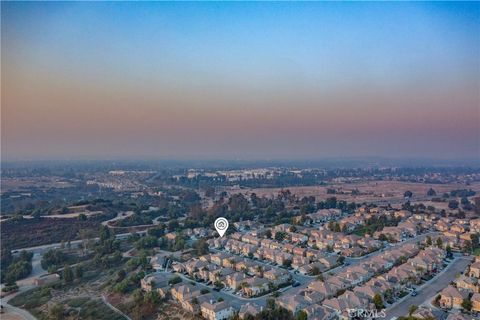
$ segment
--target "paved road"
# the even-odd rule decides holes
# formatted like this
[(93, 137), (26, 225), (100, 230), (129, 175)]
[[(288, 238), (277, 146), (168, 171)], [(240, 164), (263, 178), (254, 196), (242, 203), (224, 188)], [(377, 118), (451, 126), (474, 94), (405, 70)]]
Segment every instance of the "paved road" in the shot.
[(410, 306), (414, 305), (418, 306), (430, 299), (433, 299), (435, 295), (449, 284), (453, 280), (457, 274), (465, 270), (466, 266), (471, 262), (471, 257), (466, 257), (462, 256), (457, 258), (438, 275), (422, 286), (417, 290), (418, 294), (417, 296), (408, 296), (386, 309), (386, 319), (390, 319), (406, 315)]
[(13, 298), (17, 295), (35, 287), (31, 285), (26, 285), (20, 286), (19, 284), (19, 290), (16, 292), (0, 299), (1, 303), (4, 307), (4, 314), (2, 314), (1, 319), (16, 319), (33, 320), (37, 319), (27, 311), (23, 309), (8, 304), (8, 301)]
[(33, 280), (38, 277), (47, 273), (46, 271), (42, 269), (41, 264), (42, 255), (36, 251), (32, 258), (32, 271), (30, 275), (26, 278), (16, 281), (19, 288), (18, 291), (5, 297), (0, 299), (1, 303), (4, 307), (4, 313), (2, 316), (2, 320), (5, 316), (5, 319), (17, 319), (32, 320), (37, 319), (27, 311), (23, 309), (8, 304), (8, 301), (13, 298), (19, 294), (27, 291), (35, 287)]

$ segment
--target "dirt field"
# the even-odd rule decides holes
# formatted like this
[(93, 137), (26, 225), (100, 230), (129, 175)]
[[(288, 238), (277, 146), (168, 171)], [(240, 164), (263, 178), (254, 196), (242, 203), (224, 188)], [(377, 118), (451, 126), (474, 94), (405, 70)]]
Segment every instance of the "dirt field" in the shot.
[[(323, 200), (329, 197), (335, 196), (338, 199), (350, 201), (354, 201), (358, 203), (367, 202), (404, 201), (403, 193), (408, 190), (414, 193), (412, 200), (418, 200), (425, 199), (427, 191), (431, 188), (435, 190), (438, 196), (456, 189), (471, 189), (480, 193), (480, 183), (473, 184), (468, 186), (463, 184), (432, 184), (414, 183), (394, 181), (371, 181), (373, 182), (351, 183), (337, 183), (325, 186), (315, 186), (293, 187), (283, 189), (288, 189), (299, 197), (310, 196), (315, 196), (317, 201)], [(230, 191), (230, 193), (241, 193), (248, 194), (255, 193), (259, 196), (263, 196), (270, 197), (277, 194), (283, 188), (255, 188), (253, 189), (235, 189)], [(335, 189), (340, 192), (344, 191), (344, 194), (339, 193), (335, 194), (327, 194), (327, 189)], [(360, 195), (352, 196), (351, 191), (358, 188)]]

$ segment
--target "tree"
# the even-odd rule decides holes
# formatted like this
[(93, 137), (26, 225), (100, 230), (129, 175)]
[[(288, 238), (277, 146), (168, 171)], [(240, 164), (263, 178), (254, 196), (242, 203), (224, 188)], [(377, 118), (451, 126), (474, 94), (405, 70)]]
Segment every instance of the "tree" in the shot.
[(280, 241), (280, 242), (284, 240), (287, 235), (285, 232), (281, 231), (277, 232), (276, 232), (275, 236), (275, 240)]
[(384, 305), (383, 300), (380, 294), (376, 293), (373, 298), (373, 302), (375, 306), (376, 309), (379, 310), (383, 309)]
[(436, 243), (437, 247), (442, 248), (443, 246), (443, 241), (439, 236), (436, 241)]
[(427, 246), (431, 246), (432, 244), (432, 238), (429, 236), (427, 236), (426, 239), (426, 244)]
[(339, 223), (337, 223), (339, 222), (335, 223), (333, 232), (334, 231), (335, 232), (341, 232), (341, 229)]
[(104, 242), (110, 238), (111, 236), (110, 229), (106, 226), (101, 225), (100, 228), (99, 234), (100, 236), (100, 242)]
[(126, 271), (124, 269), (120, 269), (117, 273), (116, 283), (117, 281), (117, 283), (123, 281), (125, 279), (126, 275)]
[(270, 309), (275, 309), (276, 303), (275, 305), (275, 300), (270, 298), (267, 298), (267, 308)]
[(448, 204), (448, 207), (453, 210), (453, 209), (457, 209), (459, 204), (460, 203), (456, 200), (450, 200)]
[(73, 278), (74, 278), (73, 272), (68, 264), (67, 263), (64, 267), (63, 272), (63, 278), (65, 283), (69, 283), (73, 282)]
[(463, 309), (467, 311), (471, 311), (473, 304), (471, 300), (467, 298), (463, 299), (463, 300), (461, 305)]
[(182, 282), (182, 278), (178, 276), (173, 277), (172, 279), (170, 279), (168, 283), (171, 285), (172, 285)]
[(470, 235), (470, 239), (472, 244), (472, 249), (474, 249), (478, 248), (480, 244), (479, 241), (479, 235), (475, 233), (473, 233)]
[(81, 279), (83, 276), (83, 267), (79, 264), (80, 265), (76, 265), (75, 270), (75, 276), (77, 279)]
[(413, 316), (411, 315), (419, 308), (415, 305), (410, 305), (408, 309), (409, 313), (409, 316)]
[(389, 288), (390, 289), (385, 290), (384, 294), (385, 298), (387, 301), (391, 301), (393, 298), (394, 294), (393, 290)]
[(273, 238), (272, 237), (272, 233), (270, 229), (267, 229), (265, 233), (265, 237), (269, 239)]
[(404, 197), (406, 198), (410, 198), (414, 195), (413, 194), (411, 191), (407, 190), (406, 192), (405, 190)]
[(303, 310), (301, 310), (297, 313), (296, 320), (307, 320), (308, 317), (306, 312)]
[(55, 320), (60, 320), (64, 318), (64, 308), (63, 304), (57, 303), (52, 306), (49, 311), (50, 318), (54, 319)]
[(452, 257), (452, 249), (450, 245), (448, 244), (447, 243), (446, 249), (447, 257), (450, 257), (448, 258)]
[(436, 196), (436, 191), (432, 188), (430, 188), (427, 192), (427, 196)]
[(317, 266), (313, 266), (315, 267), (312, 267), (310, 274), (311, 272), (311, 275), (318, 275), (320, 274), (320, 270)]
[(195, 243), (195, 250), (196, 248), (197, 255), (203, 255), (208, 253), (208, 248), (209, 250), (208, 244), (204, 238), (200, 239)]
[(287, 259), (283, 261), (283, 266), (288, 268), (291, 267), (292, 261), (293, 260)]

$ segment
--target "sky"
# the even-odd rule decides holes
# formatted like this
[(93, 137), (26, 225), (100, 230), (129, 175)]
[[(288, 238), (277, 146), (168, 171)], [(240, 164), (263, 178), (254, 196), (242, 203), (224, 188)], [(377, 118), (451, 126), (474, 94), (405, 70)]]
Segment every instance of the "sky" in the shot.
[(1, 160), (100, 159), (318, 159), (329, 157), (352, 157), (375, 156), (401, 158), (479, 159), (480, 153), (480, 2), (414, 2), (375, 3), (341, 2), (1, 2)]

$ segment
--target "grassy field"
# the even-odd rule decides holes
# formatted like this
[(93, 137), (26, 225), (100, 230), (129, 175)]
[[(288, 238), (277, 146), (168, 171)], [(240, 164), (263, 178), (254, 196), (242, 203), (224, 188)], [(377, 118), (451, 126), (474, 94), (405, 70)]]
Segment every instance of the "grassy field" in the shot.
[[(120, 320), (125, 318), (112, 310), (99, 299), (93, 299), (89, 297), (76, 297), (58, 302), (56, 303), (63, 305), (65, 318), (93, 320), (99, 319), (100, 320), (106, 319)], [(10, 300), (10, 303), (15, 306), (23, 308), (27, 310), (39, 319), (49, 319), (49, 314), (48, 314), (50, 306), (48, 304), (52, 297), (52, 293), (55, 288), (48, 286), (33, 289), (26, 292), (22, 293)]]

